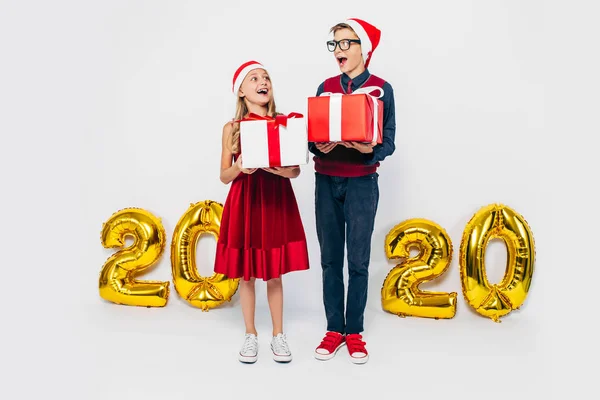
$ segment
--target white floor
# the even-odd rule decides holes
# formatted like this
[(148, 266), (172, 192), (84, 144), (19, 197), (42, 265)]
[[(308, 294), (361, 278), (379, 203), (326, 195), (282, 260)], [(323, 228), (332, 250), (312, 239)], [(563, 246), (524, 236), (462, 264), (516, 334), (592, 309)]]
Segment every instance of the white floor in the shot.
[[(332, 361), (316, 361), (311, 354), (324, 332), (322, 310), (302, 308), (297, 299), (289, 299), (286, 308), (286, 329), (294, 357), (290, 364), (278, 364), (272, 360), (269, 347), (270, 323), (268, 312), (259, 288), (257, 323), (261, 347), (257, 364), (245, 365), (237, 361), (236, 354), (242, 341), (243, 327), (237, 294), (232, 303), (205, 313), (193, 308), (172, 293), (167, 308), (154, 309), (120, 306), (97, 300), (63, 309), (66, 314), (76, 312), (78, 317), (60, 321), (53, 318), (40, 318), (36, 331), (23, 332), (17, 343), (28, 347), (11, 370), (19, 370), (9, 385), (22, 395), (44, 393), (55, 399), (59, 394), (88, 399), (231, 398), (238, 396), (257, 399), (305, 396), (331, 397), (342, 395), (353, 399), (362, 396), (403, 397), (410, 394), (430, 398), (449, 395), (453, 398), (526, 398), (536, 393), (545, 380), (551, 356), (538, 318), (525, 307), (522, 311), (512, 313), (499, 324), (470, 312), (462, 301), (456, 316), (453, 320), (435, 320), (398, 317), (381, 311), (378, 304), (368, 304), (365, 335), (371, 360), (363, 366), (352, 365), (344, 348)], [(14, 355), (24, 349), (11, 348), (7, 350)]]

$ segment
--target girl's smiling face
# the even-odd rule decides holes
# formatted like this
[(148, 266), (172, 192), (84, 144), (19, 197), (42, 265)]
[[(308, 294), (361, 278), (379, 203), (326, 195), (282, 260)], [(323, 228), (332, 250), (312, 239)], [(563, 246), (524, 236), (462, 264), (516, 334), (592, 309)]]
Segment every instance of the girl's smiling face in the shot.
[(266, 70), (258, 68), (251, 71), (248, 74), (245, 78), (240, 87), (239, 94), (240, 97), (245, 97), (248, 102), (263, 106), (267, 105), (272, 97), (272, 87), (270, 78)]

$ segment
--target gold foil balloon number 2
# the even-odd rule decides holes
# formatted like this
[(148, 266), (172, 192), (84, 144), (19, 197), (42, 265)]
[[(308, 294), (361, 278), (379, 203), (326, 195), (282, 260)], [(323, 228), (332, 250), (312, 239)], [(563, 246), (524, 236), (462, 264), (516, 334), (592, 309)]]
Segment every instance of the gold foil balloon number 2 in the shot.
[[(493, 204), (481, 208), (467, 224), (462, 237), (459, 260), (462, 291), (467, 303), (479, 314), (490, 318), (496, 322), (503, 316), (520, 307), (524, 302), (530, 287), (534, 269), (535, 250), (533, 237), (529, 227), (525, 220), (513, 210), (501, 204)], [(384, 281), (381, 291), (382, 306), (384, 310), (397, 315), (436, 318), (453, 318), (456, 312), (456, 292), (450, 293), (421, 291), (418, 287), (423, 282), (430, 281), (443, 274), (450, 264), (452, 256), (452, 244), (448, 234), (436, 223), (422, 219), (410, 219), (394, 227), (387, 235), (385, 241), (385, 248), (387, 259), (405, 259), (390, 271)], [(508, 251), (506, 272), (500, 284), (490, 284), (486, 275), (484, 262), (487, 243), (494, 238), (502, 239), (506, 243)], [(411, 257), (410, 253), (411, 248), (416, 248), (420, 254)]]
[[(169, 295), (169, 282), (149, 281), (137, 281), (135, 276), (148, 268), (159, 260), (164, 250), (166, 238), (162, 224), (159, 219), (147, 211), (137, 208), (128, 208), (115, 213), (103, 225), (101, 237), (104, 248), (124, 247), (125, 236), (133, 236), (134, 243), (112, 255), (103, 266), (99, 280), (99, 291), (102, 298), (113, 303), (136, 306), (155, 307), (162, 307), (166, 305)], [(211, 234), (218, 239), (223, 206), (219, 203), (208, 200), (191, 205), (179, 221), (174, 231), (171, 248), (171, 261), (173, 282), (179, 295), (192, 305), (206, 311), (230, 300), (238, 289), (239, 279), (229, 279), (224, 275), (215, 273), (210, 277), (200, 277), (196, 265), (196, 245), (202, 233)]]

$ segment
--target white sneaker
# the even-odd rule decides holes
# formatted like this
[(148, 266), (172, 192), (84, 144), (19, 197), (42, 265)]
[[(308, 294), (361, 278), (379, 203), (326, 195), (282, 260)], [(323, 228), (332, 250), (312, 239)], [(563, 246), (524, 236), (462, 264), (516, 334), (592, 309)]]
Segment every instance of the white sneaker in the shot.
[(243, 345), (241, 350), (240, 350), (238, 358), (240, 362), (245, 363), (253, 363), (257, 361), (258, 355), (258, 339), (256, 335), (250, 333), (246, 333)]
[(292, 361), (292, 355), (287, 342), (286, 335), (283, 333), (279, 333), (278, 335), (273, 337), (271, 341), (271, 347), (273, 354), (273, 359), (278, 362), (286, 363)]

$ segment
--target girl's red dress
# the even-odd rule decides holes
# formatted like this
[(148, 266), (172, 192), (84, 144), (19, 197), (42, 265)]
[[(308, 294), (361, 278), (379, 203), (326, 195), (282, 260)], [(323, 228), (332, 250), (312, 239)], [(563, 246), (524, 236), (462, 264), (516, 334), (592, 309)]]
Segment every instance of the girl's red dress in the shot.
[(290, 179), (273, 174), (258, 168), (253, 174), (240, 173), (232, 183), (224, 207), (216, 253), (214, 271), (225, 275), (229, 278), (242, 278), (246, 280), (253, 278), (267, 280), (280, 277), (285, 273), (309, 269), (308, 253), (305, 233)]

